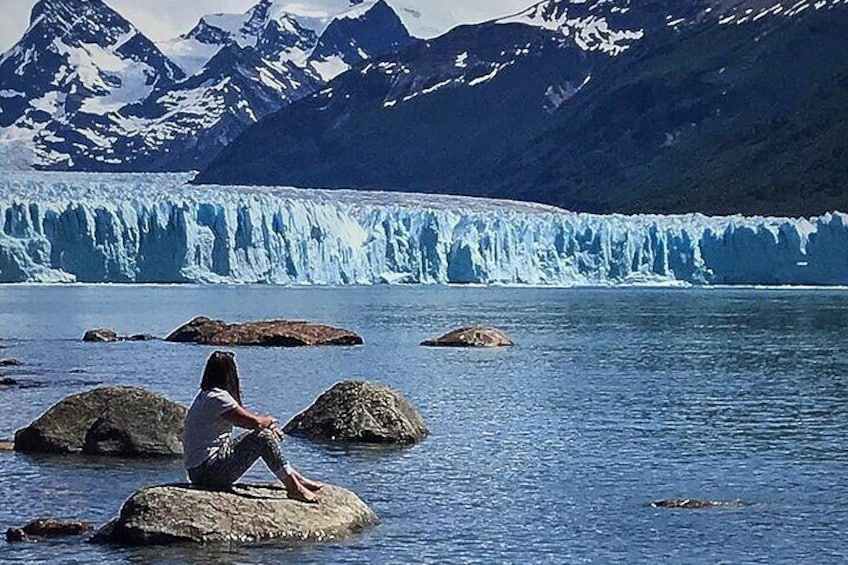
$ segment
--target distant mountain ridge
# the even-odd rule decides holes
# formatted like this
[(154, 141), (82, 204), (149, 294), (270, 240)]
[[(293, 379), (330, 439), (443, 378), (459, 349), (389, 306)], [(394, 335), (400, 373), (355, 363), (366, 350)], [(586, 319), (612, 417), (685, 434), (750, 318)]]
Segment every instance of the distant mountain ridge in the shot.
[(814, 214), (848, 207), (848, 80), (848, 4), (843, 0), (783, 4), (770, 0), (647, 0), (638, 3), (627, 0), (545, 0), (515, 15), (478, 25), (460, 27), (443, 36), (367, 63), (355, 72), (338, 77), (318, 93), (285, 108), (247, 130), (197, 177), (198, 183), (269, 184), (451, 193), (539, 201), (582, 211)]
[(146, 171), (195, 169), (201, 167), (245, 128), (270, 112), (313, 92), (335, 76), (368, 58), (399, 50), (414, 41), (392, 9), (382, 0), (322, 0), (327, 11), (323, 15), (301, 19), (285, 10), (286, 1), (262, 0), (244, 14), (218, 14), (204, 17), (184, 36), (157, 46), (101, 0), (40, 0), (32, 10), (31, 25), (22, 38), (0, 61), (0, 160), (6, 147), (27, 147), (31, 164), (45, 169)]

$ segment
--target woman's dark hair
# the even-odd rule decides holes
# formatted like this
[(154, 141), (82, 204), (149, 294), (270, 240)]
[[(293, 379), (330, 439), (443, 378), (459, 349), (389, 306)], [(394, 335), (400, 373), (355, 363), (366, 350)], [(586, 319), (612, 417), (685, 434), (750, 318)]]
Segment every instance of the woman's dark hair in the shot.
[(240, 391), (240, 383), (238, 375), (238, 371), (234, 359), (234, 354), (231, 352), (215, 351), (209, 358), (204, 369), (202, 380), (200, 386), (201, 390), (208, 391), (214, 388), (225, 390), (241, 405), (242, 401)]

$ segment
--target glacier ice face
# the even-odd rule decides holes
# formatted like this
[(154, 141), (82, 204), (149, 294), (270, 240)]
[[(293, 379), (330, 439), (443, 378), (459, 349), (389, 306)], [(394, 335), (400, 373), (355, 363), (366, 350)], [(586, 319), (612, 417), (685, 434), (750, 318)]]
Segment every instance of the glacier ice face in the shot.
[(836, 213), (810, 219), (679, 216), (637, 216), (577, 214), (541, 205), (433, 195), (272, 188), (188, 186), (186, 175), (158, 174), (0, 173), (0, 282), (179, 282), (343, 285), (386, 283), (466, 283), (554, 285), (661, 284), (759, 284), (848, 285), (848, 215)]

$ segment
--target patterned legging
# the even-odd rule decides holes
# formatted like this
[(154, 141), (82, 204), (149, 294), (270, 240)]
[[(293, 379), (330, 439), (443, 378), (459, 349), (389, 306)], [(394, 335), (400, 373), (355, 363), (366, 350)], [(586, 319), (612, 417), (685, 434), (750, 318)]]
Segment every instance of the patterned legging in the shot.
[(188, 470), (189, 478), (193, 484), (210, 488), (227, 488), (231, 486), (261, 457), (269, 468), (279, 479), (283, 479), (290, 474), (291, 469), (282, 453), (278, 436), (271, 430), (264, 428), (263, 429), (246, 432), (231, 440), (199, 466)]

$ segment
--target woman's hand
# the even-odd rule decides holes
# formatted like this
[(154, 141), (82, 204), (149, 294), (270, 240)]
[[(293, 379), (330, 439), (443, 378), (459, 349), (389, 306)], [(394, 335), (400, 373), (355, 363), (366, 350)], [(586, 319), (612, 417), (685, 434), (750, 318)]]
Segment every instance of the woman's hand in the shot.
[(276, 424), (277, 420), (271, 416), (256, 416), (257, 423), (260, 428), (269, 428)]

